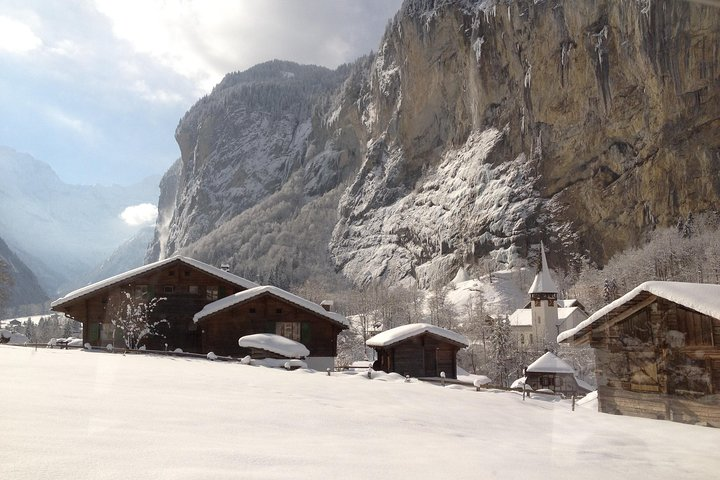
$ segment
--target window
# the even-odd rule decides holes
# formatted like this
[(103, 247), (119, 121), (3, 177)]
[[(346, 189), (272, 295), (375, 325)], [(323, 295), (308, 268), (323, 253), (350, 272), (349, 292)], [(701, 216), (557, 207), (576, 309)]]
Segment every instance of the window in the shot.
[(249, 311), (249, 313), (254, 314), (256, 313), (256, 309), (254, 308), (250, 308)]
[(524, 345), (525, 343), (525, 338), (524, 334), (521, 334), (520, 337), (521, 345)]
[(135, 299), (138, 299), (147, 298), (149, 290), (149, 289), (148, 285), (135, 285), (133, 294)]
[(191, 274), (190, 270), (185, 270), (184, 273), (185, 277), (189, 277)]
[(210, 286), (206, 287), (206, 298), (207, 300), (214, 301), (218, 299), (218, 287), (216, 286)]
[(554, 300), (552, 299), (548, 299), (548, 306), (554, 306)]
[(166, 294), (173, 294), (174, 292), (175, 287), (172, 285), (165, 285), (163, 288), (163, 293)]
[(282, 309), (281, 308), (277, 308), (276, 310), (276, 314), (280, 314), (282, 313)]
[(198, 294), (199, 292), (199, 287), (196, 285), (190, 285), (188, 288), (188, 293), (191, 294)]
[(175, 271), (173, 270), (169, 270), (168, 272), (168, 276), (173, 276), (175, 275)]
[(533, 334), (529, 334), (529, 343), (532, 344), (534, 343), (533, 336)]
[(301, 335), (301, 326), (300, 322), (276, 322), (276, 334), (277, 334), (295, 341), (300, 341)]

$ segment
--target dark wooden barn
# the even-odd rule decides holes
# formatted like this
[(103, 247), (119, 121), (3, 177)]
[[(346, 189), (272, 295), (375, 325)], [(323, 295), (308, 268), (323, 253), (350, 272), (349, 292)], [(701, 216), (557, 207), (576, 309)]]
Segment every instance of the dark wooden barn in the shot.
[(119, 314), (128, 301), (136, 305), (149, 303), (154, 299), (163, 298), (148, 316), (148, 323), (157, 324), (157, 335), (149, 335), (141, 342), (150, 350), (161, 350), (179, 348), (187, 352), (202, 352), (200, 332), (193, 321), (193, 315), (205, 306), (222, 298), (258, 286), (255, 283), (221, 269), (187, 257), (176, 256), (168, 259), (149, 264), (74, 291), (50, 304), (53, 311), (61, 312), (83, 324), (83, 342), (97, 347), (109, 344), (122, 345), (119, 331), (112, 326), (111, 317)]
[(561, 334), (557, 341), (579, 345), (588, 344), (595, 349), (599, 408), (601, 412), (670, 420), (686, 423), (697, 423), (720, 427), (720, 285), (654, 281), (644, 283), (622, 297), (599, 310), (575, 328)]
[(524, 383), (529, 386), (535, 391), (544, 389), (551, 390), (557, 394), (562, 394), (567, 396), (578, 395), (583, 395), (591, 391), (586, 384), (579, 383), (575, 376), (575, 371), (571, 366), (551, 352), (547, 352), (526, 368), (526, 375)]
[(457, 378), (457, 362), (456, 358), (458, 350), (469, 346), (469, 341), (462, 335), (446, 329), (425, 323), (418, 323), (397, 327), (380, 333), (367, 340), (366, 344), (376, 350), (379, 369), (389, 373), (394, 372), (415, 377), (439, 377), (442, 371), (447, 378)]
[(201, 333), (203, 351), (212, 351), (216, 354), (242, 356), (250, 354), (250, 350), (239, 346), (237, 341), (241, 337), (257, 333), (269, 333), (281, 335), (305, 345), (310, 353), (307, 358), (308, 367), (320, 370), (334, 367), (334, 359), (337, 355), (337, 336), (344, 329), (348, 328), (348, 323), (345, 317), (337, 313), (329, 311), (319, 305), (273, 286), (263, 286), (250, 289), (226, 298), (207, 306), (193, 317)]

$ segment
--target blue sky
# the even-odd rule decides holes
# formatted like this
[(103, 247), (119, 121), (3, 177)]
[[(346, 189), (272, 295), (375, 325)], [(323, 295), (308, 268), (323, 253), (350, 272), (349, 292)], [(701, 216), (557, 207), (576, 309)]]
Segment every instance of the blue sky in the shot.
[(402, 0), (67, 0), (0, 0), (0, 143), (50, 164), (64, 182), (79, 184), (128, 184), (153, 174), (162, 174), (180, 154), (173, 135), (181, 116), (225, 74), (276, 58), (333, 67), (376, 49), (388, 20), (398, 9)]

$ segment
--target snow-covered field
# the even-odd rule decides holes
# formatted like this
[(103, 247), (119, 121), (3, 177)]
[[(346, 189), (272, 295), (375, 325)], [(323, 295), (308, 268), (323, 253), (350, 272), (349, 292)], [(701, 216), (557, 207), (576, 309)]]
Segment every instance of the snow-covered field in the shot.
[(441, 387), (419, 382), (406, 383), (394, 375), (334, 374), (288, 371), (195, 359), (0, 346), (2, 417), (0, 424), (0, 478), (9, 480), (45, 478), (92, 479), (224, 479), (329, 478), (348, 479), (393, 478), (525, 479), (600, 478), (715, 479), (720, 468), (719, 429), (602, 414), (581, 406), (573, 413), (567, 401), (525, 400), (513, 392), (476, 391), (467, 387)]

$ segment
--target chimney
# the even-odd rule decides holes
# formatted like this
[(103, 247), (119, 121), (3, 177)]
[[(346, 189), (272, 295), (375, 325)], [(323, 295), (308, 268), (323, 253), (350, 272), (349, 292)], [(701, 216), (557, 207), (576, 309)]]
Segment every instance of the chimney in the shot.
[(332, 300), (323, 300), (320, 305), (327, 311), (330, 312), (332, 312), (333, 307), (334, 303)]
[(226, 272), (229, 272), (230, 268), (230, 265), (227, 263), (223, 263), (222, 265), (221, 263), (220, 269)]

